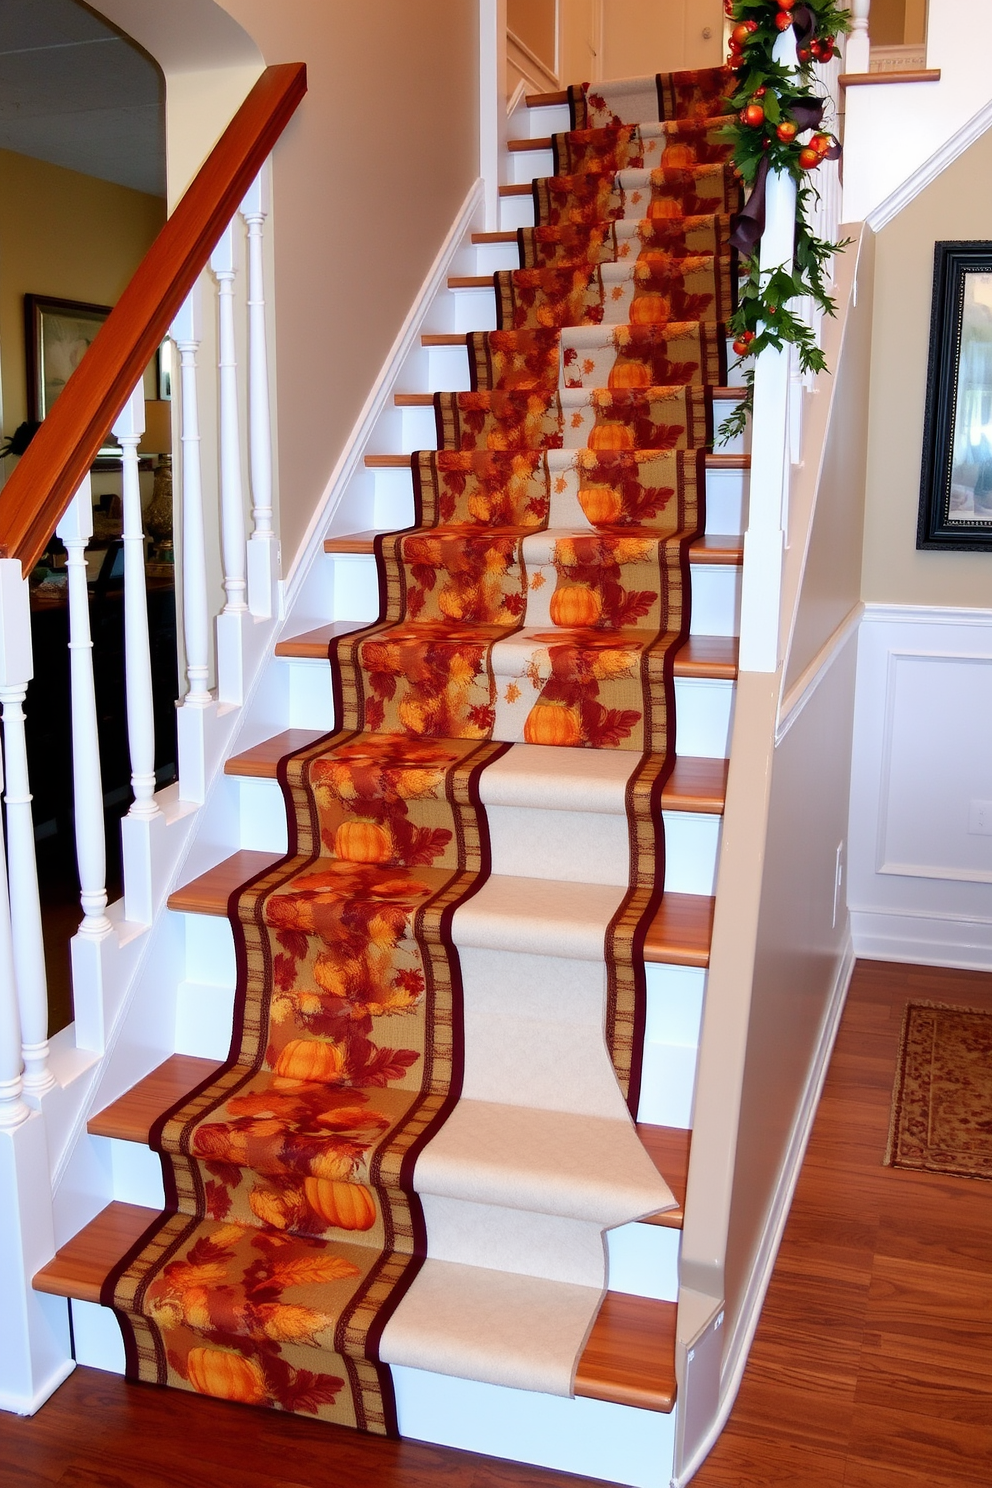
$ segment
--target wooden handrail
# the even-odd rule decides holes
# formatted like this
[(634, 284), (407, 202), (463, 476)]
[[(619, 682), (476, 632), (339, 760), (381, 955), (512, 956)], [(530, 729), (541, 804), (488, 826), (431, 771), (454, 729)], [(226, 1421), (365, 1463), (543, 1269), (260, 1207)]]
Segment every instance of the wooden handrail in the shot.
[(304, 63), (272, 65), (261, 75), (144, 257), (121, 296), (0, 494), (0, 556), (20, 559), (25, 575), (34, 566), (116, 419), (209, 258), (211, 252), (308, 88)]

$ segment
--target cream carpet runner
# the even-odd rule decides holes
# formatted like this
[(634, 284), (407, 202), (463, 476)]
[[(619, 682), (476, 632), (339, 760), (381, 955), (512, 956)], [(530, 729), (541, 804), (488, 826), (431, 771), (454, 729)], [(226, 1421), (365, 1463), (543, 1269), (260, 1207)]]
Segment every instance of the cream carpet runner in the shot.
[(721, 381), (731, 280), (726, 217), (738, 198), (718, 118), (730, 74), (718, 70), (570, 90), (576, 129), (554, 140), (560, 175), (534, 184), (538, 226), (520, 232), (521, 269), (495, 275), (499, 330), (467, 337), (474, 392), (436, 395), (439, 450), (414, 454), (415, 526), (377, 539), (381, 618), (331, 647), (338, 731), (280, 764), (290, 828), (289, 855), (231, 897), (240, 976), (231, 1054), (222, 1069), (159, 1120), (151, 1136), (166, 1169), (167, 1207), (109, 1280), (103, 1298), (121, 1317), (132, 1377), (390, 1433), (396, 1426), (389, 1364), (567, 1396), (606, 1284), (604, 1232), (675, 1203), (634, 1130), (645, 1013), (643, 939), (663, 892), (662, 788), (674, 764), (673, 661), (689, 627), (688, 547), (703, 528), (703, 451), (711, 434), (706, 386)]

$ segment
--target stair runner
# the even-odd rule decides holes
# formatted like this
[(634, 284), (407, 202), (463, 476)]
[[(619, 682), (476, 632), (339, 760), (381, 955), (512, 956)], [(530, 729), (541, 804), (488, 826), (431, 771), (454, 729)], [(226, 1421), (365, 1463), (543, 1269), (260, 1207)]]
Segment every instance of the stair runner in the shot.
[[(535, 185), (539, 226), (520, 234), (522, 269), (495, 275), (499, 330), (469, 336), (474, 392), (436, 395), (439, 450), (414, 454), (415, 526), (375, 539), (382, 609), (377, 623), (330, 644), (338, 731), (280, 761), (290, 838), (289, 854), (236, 891), (229, 900), (240, 974), (230, 1058), (154, 1123), (149, 1143), (163, 1155), (167, 1205), (107, 1279), (101, 1300), (118, 1311), (132, 1377), (384, 1432), (396, 1430), (390, 1364), (567, 1396), (605, 1290), (604, 1230), (670, 1209), (676, 1201), (634, 1131), (645, 1008), (643, 941), (664, 889), (660, 794), (674, 766), (673, 658), (689, 631), (688, 547), (703, 529), (703, 454), (710, 435), (706, 386), (721, 382), (731, 280), (726, 213), (737, 197), (718, 126), (728, 74), (716, 69), (598, 93), (572, 89), (573, 116), (586, 127), (555, 139), (562, 175)], [(486, 812), (503, 807), (496, 834)]]

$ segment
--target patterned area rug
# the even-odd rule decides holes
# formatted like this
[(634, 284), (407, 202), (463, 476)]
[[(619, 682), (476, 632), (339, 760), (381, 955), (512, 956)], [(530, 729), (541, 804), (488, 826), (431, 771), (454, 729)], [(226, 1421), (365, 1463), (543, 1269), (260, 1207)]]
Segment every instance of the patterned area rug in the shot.
[[(413, 526), (376, 539), (380, 619), (330, 648), (337, 732), (280, 763), (290, 842), (288, 856), (232, 895), (229, 910), (240, 967), (233, 1042), (224, 1067), (158, 1120), (149, 1140), (162, 1157), (168, 1204), (104, 1288), (122, 1323), (131, 1377), (387, 1433), (396, 1431), (390, 1364), (566, 1396), (606, 1287), (605, 1232), (675, 1203), (635, 1132), (645, 1016), (644, 937), (663, 893), (662, 789), (674, 765), (674, 655), (689, 633), (689, 547), (704, 527), (703, 452), (712, 427), (706, 388), (725, 377), (724, 317), (732, 289), (725, 214), (738, 194), (714, 126), (728, 77), (721, 73), (627, 90), (653, 111), (555, 140), (570, 175), (535, 185), (539, 232), (520, 235), (520, 268), (494, 277), (500, 330), (466, 337), (473, 393), (436, 395), (439, 449), (412, 455)], [(680, 99), (696, 123), (662, 124)]]
[(909, 1003), (906, 1010), (901, 1039), (899, 1067), (894, 1089), (886, 1165), (992, 1181), (992, 1012), (926, 1003)]

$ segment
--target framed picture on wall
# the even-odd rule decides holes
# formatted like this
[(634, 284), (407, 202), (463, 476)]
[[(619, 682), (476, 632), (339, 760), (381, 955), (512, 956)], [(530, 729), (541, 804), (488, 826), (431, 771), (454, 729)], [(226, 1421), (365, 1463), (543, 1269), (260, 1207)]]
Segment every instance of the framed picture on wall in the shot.
[(992, 552), (992, 242), (950, 242), (936, 242), (924, 432), (917, 549)]
[(25, 298), (25, 318), (28, 394), (28, 418), (33, 422), (44, 419), (109, 314), (112, 307), (28, 294)]

